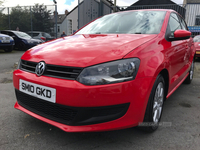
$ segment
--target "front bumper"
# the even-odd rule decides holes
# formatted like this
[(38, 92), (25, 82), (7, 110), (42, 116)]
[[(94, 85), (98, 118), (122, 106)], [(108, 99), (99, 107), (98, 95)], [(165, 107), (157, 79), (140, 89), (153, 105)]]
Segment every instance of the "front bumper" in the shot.
[(36, 97), (34, 97), (19, 91), (20, 90), (15, 90), (16, 95), (18, 104), (19, 104), (23, 107), (39, 115), (44, 117), (55, 121), (61, 123), (68, 125), (76, 126), (81, 125), (95, 124), (99, 123), (106, 122), (117, 119), (121, 117), (127, 112), (129, 105), (129, 103), (118, 105), (111, 106), (97, 107), (71, 107), (54, 103), (43, 100)]
[(12, 47), (16, 44), (15, 43), (14, 41), (10, 41), (10, 43), (1, 43), (0, 41), (0, 46), (1, 48), (8, 47)]
[[(95, 86), (85, 86), (74, 80), (68, 80), (55, 78), (44, 76), (38, 77), (34, 74), (20, 70), (15, 70), (13, 74), (13, 80), (14, 86), (16, 90), (16, 95), (18, 100), (15, 105), (15, 108), (20, 110), (30, 115), (55, 126), (65, 131), (71, 132), (102, 131), (126, 128), (139, 125), (138, 124), (143, 121), (143, 119), (149, 95), (153, 84), (155, 79), (150, 77), (138, 79), (131, 81), (121, 83), (105, 85)], [(56, 103), (52, 103), (41, 100), (34, 97), (30, 98), (30, 96), (26, 94), (19, 92), (19, 79), (21, 79), (38, 84), (54, 88), (56, 89)], [(62, 111), (64, 107), (68, 110), (66, 111)], [(41, 111), (46, 109), (50, 112)], [(67, 116), (68, 115), (67, 119), (63, 119), (63, 117)], [(37, 104), (34, 104), (35, 101), (38, 101)], [(51, 114), (49, 117), (49, 113)]]

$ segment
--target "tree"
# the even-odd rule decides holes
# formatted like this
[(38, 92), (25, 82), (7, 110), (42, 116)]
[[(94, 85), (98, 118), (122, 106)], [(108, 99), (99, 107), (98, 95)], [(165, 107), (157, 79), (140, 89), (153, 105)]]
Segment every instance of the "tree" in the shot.
[(51, 32), (51, 28), (53, 27), (52, 21), (51, 23), (50, 17), (51, 11), (46, 9), (48, 8), (42, 4), (43, 5), (36, 4), (35, 5), (32, 9), (33, 19), (33, 30), (38, 31)]
[(7, 15), (4, 14), (0, 12), (0, 30), (4, 30), (9, 28), (8, 23), (8, 19)]
[[(8, 28), (8, 19), (6, 15), (1, 12), (3, 12), (5, 8), (3, 7), (0, 7), (0, 30), (4, 30)], [(4, 2), (4, 0), (0, 0), (0, 6), (2, 6), (2, 5)]]
[(30, 30), (31, 29), (31, 25), (30, 21), (31, 21), (30, 17), (30, 13), (29, 9), (25, 7), (23, 8), (19, 6), (15, 7), (14, 7), (11, 12), (10, 17), (10, 25), (12, 30), (16, 30), (16, 29), (18, 26), (20, 30), (25, 31), (25, 32)]
[[(35, 4), (31, 9), (30, 6), (25, 7), (17, 6), (8, 10), (10, 10), (10, 14), (4, 14), (0, 12), (0, 30), (4, 30), (9, 29), (9, 24), (11, 30), (16, 30), (17, 27), (19, 27), (19, 30), (22, 31), (26, 32), (31, 30), (31, 23), (34, 31), (38, 31), (51, 32), (51, 28), (53, 27), (53, 24), (50, 18), (51, 11), (46, 9), (48, 8), (47, 7), (43, 5)], [(32, 23), (31, 22), (32, 20)]]

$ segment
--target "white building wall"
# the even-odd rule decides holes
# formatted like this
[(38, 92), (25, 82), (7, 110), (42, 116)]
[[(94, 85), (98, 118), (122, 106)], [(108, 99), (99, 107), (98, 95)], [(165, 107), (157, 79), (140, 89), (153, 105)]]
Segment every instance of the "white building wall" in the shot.
[[(66, 19), (67, 17), (67, 21), (66, 25), (68, 25), (67, 30), (66, 34), (67, 32), (67, 35), (71, 35), (71, 34), (78, 30), (78, 7), (68, 15), (67, 15)], [(72, 23), (72, 33), (71, 32), (69, 28), (70, 28), (69, 24), (71, 23), (69, 23), (71, 19)]]
[(58, 37), (60, 37), (64, 30), (65, 34), (67, 33), (67, 16), (62, 23), (61, 25), (60, 23), (60, 33), (58, 33)]

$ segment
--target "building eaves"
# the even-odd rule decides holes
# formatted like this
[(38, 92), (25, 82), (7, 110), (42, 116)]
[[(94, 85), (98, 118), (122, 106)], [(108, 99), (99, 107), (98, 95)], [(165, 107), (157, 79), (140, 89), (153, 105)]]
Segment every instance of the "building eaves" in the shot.
[(200, 2), (200, 0), (186, 0), (186, 3), (189, 4), (199, 4)]

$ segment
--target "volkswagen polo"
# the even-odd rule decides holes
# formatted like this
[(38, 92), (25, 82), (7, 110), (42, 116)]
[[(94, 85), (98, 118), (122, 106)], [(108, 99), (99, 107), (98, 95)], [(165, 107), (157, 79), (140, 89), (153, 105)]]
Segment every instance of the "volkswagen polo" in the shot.
[(193, 77), (195, 48), (191, 35), (183, 18), (176, 12), (172, 10), (153, 10), (142, 10), (128, 11), (110, 14), (102, 17), (90, 23), (70, 36), (62, 38), (36, 46), (24, 53), (19, 62), (18, 68), (13, 72), (13, 80), (17, 101), (14, 107), (34, 117), (68, 132), (106, 131), (133, 127), (138, 125), (143, 129), (150, 132), (154, 131), (158, 128), (163, 108), (163, 102), (180, 86), (182, 82), (191, 83)]

